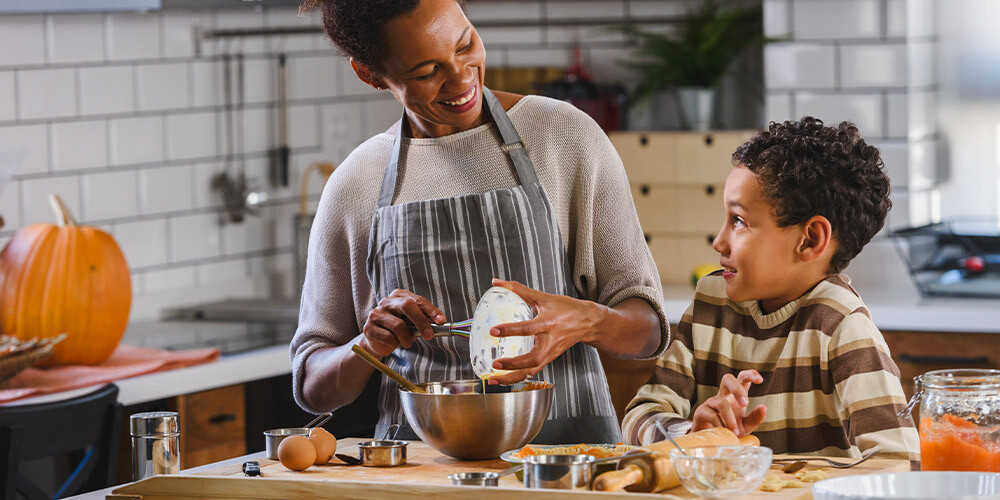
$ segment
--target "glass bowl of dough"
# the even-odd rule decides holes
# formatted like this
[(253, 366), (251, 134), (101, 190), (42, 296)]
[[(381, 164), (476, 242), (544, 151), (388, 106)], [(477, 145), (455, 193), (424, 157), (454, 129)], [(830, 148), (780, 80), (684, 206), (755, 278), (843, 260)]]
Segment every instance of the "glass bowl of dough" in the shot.
[(771, 464), (772, 452), (771, 448), (760, 446), (706, 446), (671, 450), (669, 456), (677, 474), (685, 488), (699, 497), (710, 498), (736, 498), (745, 495), (759, 487)]

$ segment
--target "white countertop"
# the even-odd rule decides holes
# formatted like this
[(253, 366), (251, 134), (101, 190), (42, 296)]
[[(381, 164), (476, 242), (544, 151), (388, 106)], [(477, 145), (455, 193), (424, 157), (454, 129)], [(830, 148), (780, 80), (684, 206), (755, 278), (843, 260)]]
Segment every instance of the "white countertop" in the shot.
[[(123, 379), (114, 382), (119, 388), (119, 402), (127, 406), (206, 390), (291, 373), (288, 345), (278, 345), (235, 354), (224, 355), (214, 362)], [(98, 386), (91, 386), (78, 389), (28, 398), (9, 403), (5, 405), (36, 404), (67, 399), (91, 392)]]
[[(876, 325), (883, 331), (917, 331), (940, 332), (1000, 333), (1000, 299), (956, 298), (925, 298), (908, 289), (893, 291), (875, 289), (867, 292), (862, 288), (859, 292), (869, 310)], [(694, 293), (691, 287), (673, 285), (664, 287), (664, 310), (671, 323), (676, 323), (690, 304)]]

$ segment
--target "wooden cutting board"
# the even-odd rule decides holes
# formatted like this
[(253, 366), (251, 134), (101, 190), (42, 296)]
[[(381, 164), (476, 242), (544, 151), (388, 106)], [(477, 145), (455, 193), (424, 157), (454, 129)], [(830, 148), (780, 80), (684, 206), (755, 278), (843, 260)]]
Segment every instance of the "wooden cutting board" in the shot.
[[(439, 500), (443, 498), (490, 500), (524, 500), (523, 484), (512, 475), (500, 478), (500, 488), (487, 488), (450, 486), (448, 475), (459, 472), (490, 471), (500, 472), (510, 465), (501, 460), (463, 461), (447, 457), (421, 442), (411, 442), (408, 447), (407, 465), (390, 468), (376, 468), (346, 465), (336, 459), (322, 466), (313, 466), (302, 472), (289, 471), (276, 461), (258, 458), (263, 477), (245, 477), (239, 464), (224, 465), (187, 476), (158, 476), (116, 489), (107, 498), (111, 500), (157, 500), (171, 498), (196, 499), (287, 499), (292, 500), (331, 497), (353, 499), (410, 497)], [(682, 498), (698, 498), (681, 487), (660, 494), (551, 490), (532, 490), (531, 499), (558, 500), (578, 498), (630, 499), (637, 500), (652, 498), (667, 500)], [(850, 469), (841, 470), (810, 465), (806, 468), (825, 470), (831, 478), (851, 475), (905, 471), (909, 470), (909, 462), (876, 458)], [(812, 496), (808, 487), (771, 492), (756, 491), (742, 498), (752, 500), (809, 500)], [(338, 441), (338, 453), (356, 454), (359, 439), (351, 438)]]

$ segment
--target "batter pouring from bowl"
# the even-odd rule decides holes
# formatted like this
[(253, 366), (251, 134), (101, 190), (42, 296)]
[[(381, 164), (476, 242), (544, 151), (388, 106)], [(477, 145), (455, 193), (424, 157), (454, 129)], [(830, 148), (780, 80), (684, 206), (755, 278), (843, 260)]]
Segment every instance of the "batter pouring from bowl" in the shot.
[[(326, 33), (349, 60), (356, 77), (375, 89), (388, 91), (402, 106), (402, 119), (357, 147), (333, 174), (324, 191), (311, 234), (298, 329), (291, 345), (294, 394), (301, 407), (316, 412), (336, 409), (359, 397), (373, 369), (349, 351), (355, 343), (413, 382), (475, 379), (466, 339), (433, 336), (430, 324), (470, 318), (481, 295), (492, 286), (505, 287), (518, 295), (536, 312), (533, 319), (494, 326), (490, 335), (532, 337), (534, 345), (528, 354), (494, 361), (493, 369), (508, 371), (491, 377), (490, 384), (511, 384), (530, 377), (554, 384), (555, 394), (549, 417), (535, 443), (616, 442), (622, 440), (597, 348), (617, 357), (652, 358), (665, 349), (670, 338), (657, 271), (642, 235), (621, 161), (606, 135), (592, 119), (569, 104), (547, 98), (490, 91), (484, 84), (485, 47), (457, 0), (311, 0), (310, 5), (321, 10)], [(400, 439), (415, 438), (401, 410), (396, 383), (383, 377), (378, 398), (377, 435), (394, 422), (403, 423)], [(420, 334), (411, 334), (408, 325), (415, 325)]]

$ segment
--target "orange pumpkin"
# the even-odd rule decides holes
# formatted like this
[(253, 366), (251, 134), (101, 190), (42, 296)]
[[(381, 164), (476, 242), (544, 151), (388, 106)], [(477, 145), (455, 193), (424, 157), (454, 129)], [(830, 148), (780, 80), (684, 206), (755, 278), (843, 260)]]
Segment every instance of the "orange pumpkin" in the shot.
[(23, 339), (55, 337), (66, 332), (67, 338), (55, 346), (53, 356), (46, 361), (46, 365), (81, 364), (98, 364), (107, 360), (120, 341), (126, 329), (131, 301), (130, 272), (122, 252), (109, 234), (94, 227), (78, 226), (58, 196), (49, 195), (60, 224), (35, 224), (19, 230), (0, 253), (0, 332)]

